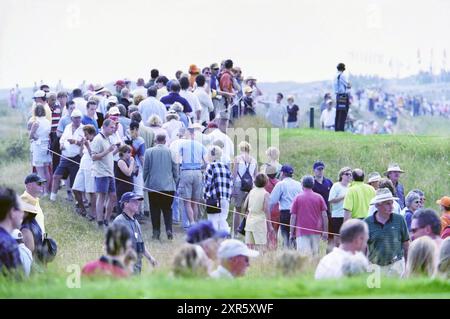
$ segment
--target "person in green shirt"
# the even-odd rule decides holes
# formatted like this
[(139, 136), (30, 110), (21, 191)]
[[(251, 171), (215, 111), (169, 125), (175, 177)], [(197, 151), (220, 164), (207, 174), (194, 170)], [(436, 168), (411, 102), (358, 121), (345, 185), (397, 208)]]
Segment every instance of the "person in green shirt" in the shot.
[(353, 181), (344, 199), (344, 222), (352, 218), (356, 218), (363, 219), (367, 217), (369, 208), (370, 201), (375, 197), (375, 189), (371, 186), (364, 183), (364, 171), (361, 169), (354, 169), (352, 173)]

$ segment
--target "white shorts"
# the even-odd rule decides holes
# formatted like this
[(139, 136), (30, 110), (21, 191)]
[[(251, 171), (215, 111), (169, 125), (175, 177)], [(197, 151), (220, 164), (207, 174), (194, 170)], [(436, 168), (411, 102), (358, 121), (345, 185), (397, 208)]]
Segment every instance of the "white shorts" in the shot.
[(138, 175), (133, 177), (134, 191), (137, 194), (141, 196), (145, 195), (144, 194), (143, 189), (144, 185), (143, 174), (143, 169), (139, 167), (139, 171)]
[(308, 235), (303, 235), (296, 238), (297, 251), (302, 255), (305, 256), (318, 256), (319, 254), (319, 247), (321, 236), (322, 235), (316, 234), (312, 234)]
[(77, 173), (75, 180), (73, 184), (72, 189), (77, 191), (89, 193), (95, 193), (95, 179), (93, 175), (92, 176), (92, 171), (89, 169), (80, 168)]

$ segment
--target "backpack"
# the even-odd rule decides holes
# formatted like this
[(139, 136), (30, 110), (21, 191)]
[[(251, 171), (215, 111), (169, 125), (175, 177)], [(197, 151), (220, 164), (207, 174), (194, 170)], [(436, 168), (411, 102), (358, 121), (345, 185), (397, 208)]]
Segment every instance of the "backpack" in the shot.
[(240, 190), (244, 192), (249, 192), (253, 187), (253, 179), (249, 171), (250, 164), (249, 162), (244, 173), (242, 176), (239, 173), (239, 169), (237, 173), (241, 180), (241, 185)]

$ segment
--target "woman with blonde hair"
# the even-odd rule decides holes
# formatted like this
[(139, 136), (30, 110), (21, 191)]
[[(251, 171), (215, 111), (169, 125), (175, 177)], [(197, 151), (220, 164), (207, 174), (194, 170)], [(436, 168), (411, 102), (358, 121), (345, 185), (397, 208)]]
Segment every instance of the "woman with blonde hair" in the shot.
[(211, 265), (207, 256), (203, 249), (200, 246), (186, 243), (182, 245), (175, 255), (172, 267), (174, 276), (187, 277), (207, 277), (211, 269), (210, 270)]
[(262, 165), (261, 166), (260, 173), (264, 173), (268, 165), (276, 168), (276, 174), (275, 178), (279, 179), (282, 165), (280, 164), (279, 159), (280, 153), (279, 149), (273, 146), (270, 146), (266, 151), (265, 153), (267, 157), (267, 162)]
[(170, 144), (170, 138), (167, 130), (163, 128), (162, 127), (162, 121), (160, 117), (158, 115), (154, 114), (148, 119), (148, 125), (152, 130), (154, 133), (155, 138), (158, 135), (165, 135), (166, 137), (166, 145), (169, 146)]
[(32, 164), (36, 169), (38, 175), (42, 178), (49, 182), (45, 183), (45, 192), (50, 194), (51, 188), (51, 183), (52, 177), (50, 173), (50, 166), (52, 162), (52, 157), (49, 151), (50, 145), (50, 140), (51, 122), (46, 117), (46, 112), (44, 106), (38, 102), (34, 110), (34, 115), (29, 124), (30, 126), (29, 137), (31, 141), (32, 159)]
[[(251, 146), (247, 141), (242, 141), (238, 146), (240, 153), (238, 156), (236, 156), (233, 162), (232, 176), (233, 178), (233, 191), (234, 205), (237, 212), (241, 212), (242, 205), (246, 197), (253, 186), (253, 182), (256, 176), (258, 167), (256, 159), (250, 155), (251, 150)], [(236, 232), (241, 220), (240, 214), (234, 214), (234, 231)]]
[(425, 275), (429, 277), (433, 277), (436, 272), (436, 266), (437, 246), (431, 238), (427, 236), (422, 236), (412, 242), (409, 249), (405, 276), (410, 277), (416, 275)]

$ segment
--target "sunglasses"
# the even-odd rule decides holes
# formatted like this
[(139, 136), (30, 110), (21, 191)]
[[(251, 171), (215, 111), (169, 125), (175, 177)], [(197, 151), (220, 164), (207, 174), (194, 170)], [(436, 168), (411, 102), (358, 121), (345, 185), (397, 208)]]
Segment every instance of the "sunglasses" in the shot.
[(44, 185), (46, 183), (44, 182), (36, 182), (37, 185), (40, 186)]

